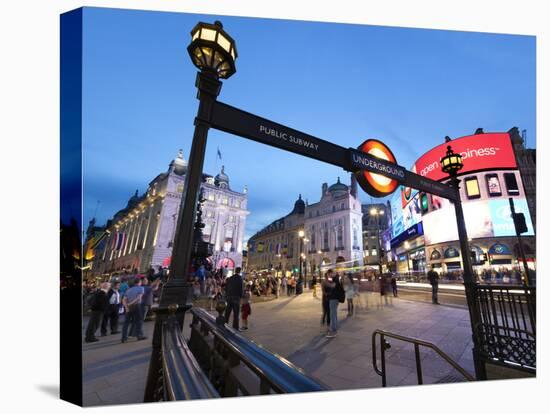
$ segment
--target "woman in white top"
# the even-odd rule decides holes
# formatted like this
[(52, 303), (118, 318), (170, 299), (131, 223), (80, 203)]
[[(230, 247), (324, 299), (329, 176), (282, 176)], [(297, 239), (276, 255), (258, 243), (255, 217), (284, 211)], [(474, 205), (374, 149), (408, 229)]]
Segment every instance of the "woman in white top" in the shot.
[(350, 272), (344, 280), (344, 287), (348, 310), (348, 316), (353, 315), (354, 310), (354, 306), (353, 299), (357, 293), (356, 284), (355, 284), (351, 273)]

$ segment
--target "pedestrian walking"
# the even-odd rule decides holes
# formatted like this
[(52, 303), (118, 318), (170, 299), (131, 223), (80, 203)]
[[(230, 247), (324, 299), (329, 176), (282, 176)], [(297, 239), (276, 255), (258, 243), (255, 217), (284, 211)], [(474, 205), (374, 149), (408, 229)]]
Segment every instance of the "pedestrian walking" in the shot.
[(385, 275), (381, 274), (378, 279), (380, 295), (380, 298), (378, 307), (383, 307), (382, 300), (384, 300), (384, 305), (388, 305), (388, 299), (387, 284)]
[(316, 298), (317, 298), (317, 290), (316, 292), (317, 284), (317, 276), (315, 275), (313, 275), (311, 283), (311, 288), (313, 292), (313, 297)]
[(141, 303), (143, 318), (145, 320), (149, 311), (153, 304), (153, 295), (158, 289), (160, 285), (160, 278), (151, 283), (149, 281), (147, 278), (142, 278), (142, 285), (144, 292)]
[(345, 280), (345, 296), (347, 304), (347, 309), (348, 311), (347, 316), (352, 316), (354, 313), (354, 297), (356, 296), (357, 290), (352, 276), (350, 272)]
[(123, 298), (123, 305), (125, 309), (125, 318), (123, 326), (121, 342), (123, 343), (127, 341), (129, 327), (131, 333), (135, 334), (138, 340), (148, 339), (143, 335), (143, 317), (141, 303), (144, 292), (141, 279), (137, 278), (134, 281), (134, 285), (127, 290), (126, 294)]
[(332, 338), (337, 335), (338, 327), (337, 310), (338, 312), (338, 303), (345, 303), (345, 292), (341, 282), (340, 278), (337, 273), (333, 278), (333, 283), (334, 287), (331, 292), (329, 297), (330, 319), (330, 330), (326, 336), (328, 338)]
[(109, 282), (104, 282), (100, 284), (100, 289), (95, 292), (90, 298), (89, 304), (91, 312), (90, 319), (89, 319), (85, 337), (85, 342), (97, 342), (99, 339), (95, 337), (95, 333), (102, 322), (104, 314), (108, 307), (109, 303), (108, 293), (111, 285)]
[(434, 270), (436, 268), (432, 265), (431, 269), (428, 273), (428, 280), (431, 285), (432, 289), (432, 303), (435, 304), (439, 304), (438, 297), (438, 289), (439, 277), (438, 273)]
[(396, 279), (394, 275), (392, 275), (391, 282), (390, 282), (392, 290), (393, 296), (395, 297), (399, 296), (397, 294), (397, 286)]
[(205, 288), (206, 274), (206, 270), (204, 265), (200, 265), (196, 272), (196, 276), (197, 276), (199, 280), (200, 292), (200, 296), (204, 296), (205, 294)]
[[(332, 291), (335, 285), (332, 282), (332, 276), (333, 272), (332, 269), (329, 269), (326, 274), (321, 284), (322, 294), (322, 308), (321, 329), (321, 333), (328, 334), (330, 330), (330, 309), (329, 302)], [(324, 327), (326, 323), (326, 328)]]
[(233, 328), (237, 330), (239, 329), (239, 319), (240, 303), (243, 296), (244, 290), (243, 282), (242, 278), (240, 274), (242, 268), (237, 267), (233, 275), (226, 279), (226, 299), (225, 320), (228, 324), (231, 313), (233, 313)]
[(122, 307), (121, 296), (119, 290), (120, 286), (120, 282), (115, 282), (109, 290), (107, 294), (109, 300), (109, 304), (104, 314), (101, 326), (101, 336), (107, 336), (107, 328), (109, 324), (111, 333), (112, 334), (116, 334), (120, 333), (118, 330), (118, 323), (120, 311), (121, 305)]
[(248, 328), (248, 319), (251, 314), (251, 303), (250, 305), (251, 294), (249, 285), (246, 285), (242, 300), (241, 311), (242, 330), (247, 330)]

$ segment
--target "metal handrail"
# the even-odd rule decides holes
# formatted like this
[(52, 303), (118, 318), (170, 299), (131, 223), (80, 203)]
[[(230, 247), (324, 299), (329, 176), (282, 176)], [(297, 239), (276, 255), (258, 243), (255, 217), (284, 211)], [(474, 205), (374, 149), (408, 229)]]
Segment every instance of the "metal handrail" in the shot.
[(166, 321), (163, 327), (162, 352), (162, 359), (165, 394), (167, 400), (172, 401), (213, 398), (219, 398), (219, 395), (204, 373), (193, 355), (189, 349), (186, 342), (182, 336), (177, 320), (172, 317)]
[[(386, 387), (385, 351), (391, 347), (384, 337), (389, 337), (406, 342), (414, 344), (418, 384), (423, 384), (423, 379), (419, 348), (421, 346), (423, 346), (433, 350), (456, 370), (468, 381), (475, 381), (475, 378), (434, 344), (426, 341), (393, 333), (378, 329), (376, 329), (372, 335), (372, 349), (373, 367), (376, 373), (382, 377), (382, 386)], [(381, 369), (378, 368), (376, 356), (376, 336), (380, 335), (381, 357)]]
[(265, 381), (276, 393), (291, 393), (321, 391), (327, 390), (326, 388), (307, 375), (299, 368), (283, 357), (270, 352), (248, 339), (239, 334), (236, 330), (226, 325), (217, 324), (215, 318), (205, 310), (200, 308), (192, 308), (191, 313), (203, 323), (201, 329), (205, 327), (236, 357), (242, 362), (263, 381)]

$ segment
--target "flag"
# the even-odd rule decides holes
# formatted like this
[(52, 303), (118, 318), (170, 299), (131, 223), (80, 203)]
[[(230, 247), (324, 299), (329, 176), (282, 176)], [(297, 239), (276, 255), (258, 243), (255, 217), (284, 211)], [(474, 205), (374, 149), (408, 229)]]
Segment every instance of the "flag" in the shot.
[(259, 252), (263, 252), (264, 244), (264, 242), (260, 242), (258, 243), (258, 247), (257, 251)]
[(278, 255), (281, 254), (281, 245), (282, 244), (278, 243), (276, 245), (276, 252), (274, 252)]
[(282, 249), (282, 253), (283, 255), (287, 255), (288, 253), (288, 246), (289, 245), (285, 244)]
[(217, 151), (217, 156), (221, 161), (222, 159), (222, 155), (218, 146)]

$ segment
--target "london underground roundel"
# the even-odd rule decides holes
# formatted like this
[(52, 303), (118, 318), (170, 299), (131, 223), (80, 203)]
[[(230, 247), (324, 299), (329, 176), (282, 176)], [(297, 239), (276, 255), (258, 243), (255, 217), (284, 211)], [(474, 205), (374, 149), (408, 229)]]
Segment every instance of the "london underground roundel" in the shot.
[[(362, 189), (369, 194), (376, 197), (382, 197), (390, 194), (394, 192), (398, 185), (398, 181), (394, 179), (389, 178), (382, 175), (363, 170), (363, 171), (356, 173), (357, 180)], [(357, 149), (372, 156), (397, 164), (396, 159), (392, 152), (385, 144), (378, 140), (374, 139), (370, 139), (363, 142)]]

